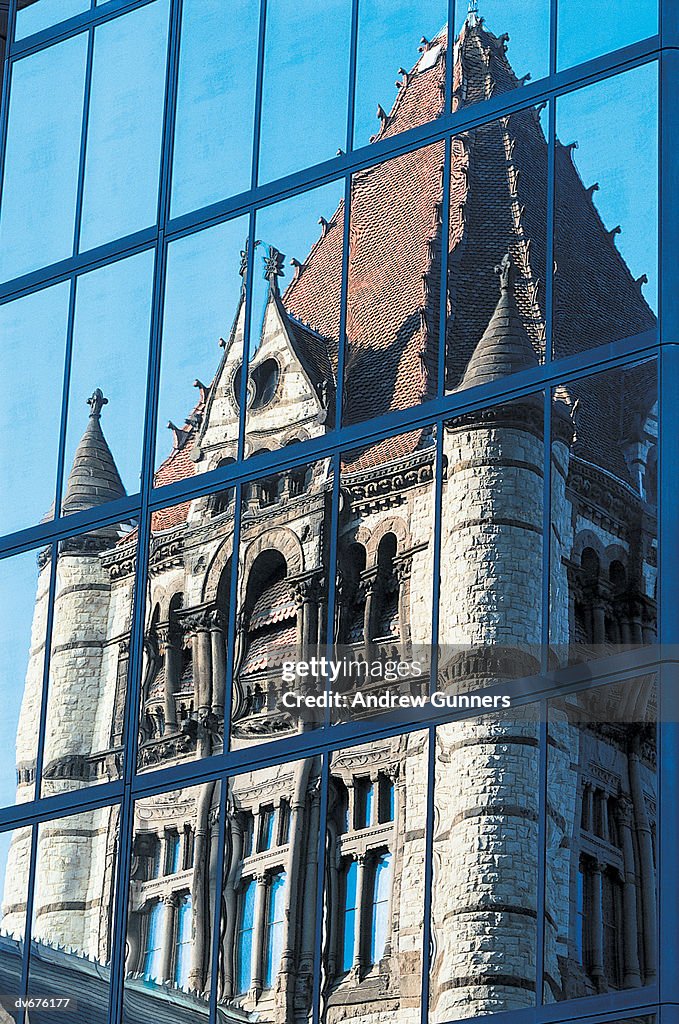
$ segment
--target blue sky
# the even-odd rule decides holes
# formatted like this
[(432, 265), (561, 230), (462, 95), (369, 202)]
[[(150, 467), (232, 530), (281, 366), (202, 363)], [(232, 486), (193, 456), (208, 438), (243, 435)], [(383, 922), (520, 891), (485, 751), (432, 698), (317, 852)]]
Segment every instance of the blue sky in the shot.
[[(85, 53), (84, 34), (17, 63), (10, 107), (11, 130), (0, 232), (0, 278), (6, 279), (71, 253)], [(89, 189), (84, 229), (90, 245), (144, 225), (155, 213), (159, 102), (166, 23), (166, 0), (160, 0), (100, 30), (93, 111), (97, 121), (88, 152)], [(175, 214), (246, 188), (249, 180), (248, 120), (252, 104), (253, 0), (233, 0), (229, 22), (221, 0), (185, 0), (186, 24), (180, 87), (173, 207)], [(345, 145), (348, 0), (271, 0), (264, 93), (263, 176), (274, 177), (329, 156)], [(2, 490), (14, 499), (3, 504), (0, 527), (4, 533), (38, 521), (53, 501), (56, 427), (60, 406), (69, 284), (59, 284), (0, 308), (0, 400), (3, 416)], [(656, 288), (654, 163), (655, 115), (655, 68), (641, 68), (608, 85), (597, 85), (559, 102), (558, 123), (561, 140), (580, 142), (574, 158), (586, 184), (599, 180), (596, 203), (607, 226), (623, 225), (616, 242), (635, 276), (645, 272), (651, 280), (644, 293), (651, 301)], [(87, 420), (86, 398), (97, 385), (110, 397), (102, 422), (128, 489), (137, 489), (151, 281), (151, 254), (142, 254), (82, 277), (78, 285), (68, 441), (69, 460)], [(175, 242), (169, 246), (159, 418), (159, 453), (169, 451), (168, 418), (180, 425), (196, 401), (193, 379), (210, 380), (220, 360), (219, 336), (228, 337), (241, 284), (238, 269), (248, 224), (243, 217)], [(420, 35), (433, 36), (446, 20), (440, 0), (363, 0), (359, 39), (356, 140), (364, 144), (377, 126), (376, 105), (392, 105), (398, 68), (414, 65)], [(582, 60), (655, 31), (650, 2), (560, 0), (563, 61)], [(11, 751), (26, 660), (37, 572), (33, 554), (0, 565), (8, 581), (0, 609), (3, 652), (0, 688), (6, 708), (2, 737)], [(543, 0), (481, 0), (480, 12), (491, 32), (510, 32), (509, 57), (518, 75), (531, 71), (535, 80), (545, 71), (546, 25)], [(272, 206), (258, 216), (257, 237), (302, 260), (319, 233), (318, 216), (333, 214), (342, 188), (332, 184), (303, 197)], [(8, 755), (0, 790), (9, 800), (14, 784)], [(199, 67), (190, 54), (206, 56)]]

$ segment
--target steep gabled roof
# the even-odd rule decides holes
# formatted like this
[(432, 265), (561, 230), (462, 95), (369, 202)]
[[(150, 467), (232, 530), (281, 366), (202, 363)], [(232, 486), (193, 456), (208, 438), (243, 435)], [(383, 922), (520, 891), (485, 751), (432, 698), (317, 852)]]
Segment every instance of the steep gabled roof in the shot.
[[(452, 140), (450, 220), (447, 242), (442, 227), (444, 143), (434, 143), (355, 173), (352, 177), (344, 421), (351, 423), (412, 406), (435, 394), (441, 299), (440, 261), (442, 246), (448, 244), (449, 270), (446, 293), (446, 388), (454, 389), (478, 375), (481, 358), (499, 324), (494, 268), (507, 253), (518, 273), (513, 291), (512, 329), (516, 338), (528, 339), (536, 360), (544, 357), (547, 238), (547, 144), (538, 109), (528, 107), (456, 135)], [(593, 191), (582, 182), (567, 147), (558, 145), (554, 298), (554, 319), (558, 356), (655, 327), (655, 318), (594, 206)], [(344, 206), (341, 202), (280, 300), (288, 315), (291, 338), (311, 379), (336, 372), (341, 288)], [(480, 18), (469, 15), (454, 46), (453, 109), (522, 87), (507, 58), (507, 37), (489, 32)], [(403, 75), (397, 98), (389, 114), (380, 109), (379, 140), (443, 114), (448, 39), (445, 28), (429, 43), (411, 71)], [(346, 468), (364, 468), (415, 451), (424, 439), (419, 429), (365, 450)], [(581, 447), (594, 429), (579, 432)], [(513, 355), (506, 365), (517, 369)]]

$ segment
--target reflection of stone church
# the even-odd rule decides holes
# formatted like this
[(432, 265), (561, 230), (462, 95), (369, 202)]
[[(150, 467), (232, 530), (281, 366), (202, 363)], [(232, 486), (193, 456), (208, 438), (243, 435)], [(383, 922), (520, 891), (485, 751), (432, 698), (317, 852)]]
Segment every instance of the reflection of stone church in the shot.
[[(333, 483), (327, 459), (248, 484), (243, 493), (232, 680), (226, 676), (235, 500), (229, 488), (153, 514), (140, 723), (139, 768), (148, 770), (221, 751), (224, 708), (231, 705), (233, 749), (293, 734), (300, 726), (281, 706), (280, 662), (290, 648), (309, 656), (324, 642)], [(550, 727), (545, 964), (548, 1000), (647, 984), (655, 971), (654, 790), (651, 683), (559, 704)], [(441, 727), (437, 735), (431, 1006), (436, 1021), (534, 1004), (538, 858), (538, 722), (517, 716)], [(551, 640), (604, 650), (653, 640), (655, 627), (655, 432), (653, 371), (644, 366), (558, 387), (552, 406)], [(426, 737), (415, 733), (338, 752), (332, 761), (328, 811), (322, 990), (330, 1021), (418, 1020), (421, 972), (427, 760)], [(530, 672), (542, 633), (544, 403), (542, 395), (456, 416), (445, 426), (440, 640), (459, 649), (444, 683), (484, 683), (499, 669), (487, 647), (518, 653)], [(464, 133), (453, 139), (445, 378), (449, 389), (486, 383), (537, 365), (545, 347), (547, 149), (538, 113), (530, 107)], [(241, 774), (229, 783), (220, 931), (219, 1004), (225, 1020), (306, 1021), (313, 987), (321, 784), (319, 758)], [(351, 210), (345, 416), (349, 422), (411, 406), (435, 394), (441, 281), (443, 142), (355, 174)], [(344, 456), (340, 486), (336, 639), (362, 657), (386, 654), (407, 658), (414, 646), (430, 644), (435, 438), (431, 430), (417, 429)], [(136, 529), (109, 526), (60, 545), (43, 791), (58, 794), (114, 777), (120, 763)], [(126, 952), (130, 982), (150, 994), (166, 985), (203, 994), (208, 986), (218, 850), (218, 782), (137, 802)], [(260, 338), (248, 374), (247, 451), (252, 454), (324, 435), (334, 424), (343, 210), (340, 206), (283, 293), (278, 287), (284, 259), (274, 248), (258, 248), (269, 284)], [(650, 329), (655, 320), (576, 170), (570, 149), (557, 145), (559, 188), (555, 321), (564, 353)], [(64, 945), (105, 964), (109, 955), (115, 827), (99, 812), (88, 815), (87, 840), (74, 859), (72, 830), (51, 827), (50, 856), (40, 857), (33, 938), (39, 946)], [(245, 308), (242, 298), (219, 367), (182, 428), (156, 478), (160, 485), (209, 471), (236, 458)], [(456, 48), (455, 93), (457, 105), (520, 87), (505, 56), (506, 44), (470, 15)], [(124, 492), (100, 423), (103, 396), (96, 393), (64, 498), (66, 512), (97, 505)], [(447, 41), (444, 34), (425, 44), (417, 65), (402, 78), (394, 110), (381, 116), (380, 139), (441, 112)], [(17, 742), (20, 800), (30, 794), (41, 683), (38, 650), (32, 651)], [(15, 885), (29, 848), (18, 838), (11, 850), (2, 927), (11, 933), (22, 898)], [(49, 561), (40, 573), (34, 637), (45, 619)]]

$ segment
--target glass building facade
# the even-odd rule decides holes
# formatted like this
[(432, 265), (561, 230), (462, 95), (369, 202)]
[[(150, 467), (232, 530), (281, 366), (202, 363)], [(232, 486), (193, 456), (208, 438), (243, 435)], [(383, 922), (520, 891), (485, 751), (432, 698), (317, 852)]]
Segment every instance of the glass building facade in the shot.
[(495, 1013), (510, 1024), (679, 1020), (679, 562), (678, 11), (674, 0), (68, 0), (14, 0), (0, 6), (0, 45), (4, 54), (0, 127), (0, 696), (7, 715), (0, 723), (0, 1020), (57, 1024), (385, 1024), (440, 1024)]

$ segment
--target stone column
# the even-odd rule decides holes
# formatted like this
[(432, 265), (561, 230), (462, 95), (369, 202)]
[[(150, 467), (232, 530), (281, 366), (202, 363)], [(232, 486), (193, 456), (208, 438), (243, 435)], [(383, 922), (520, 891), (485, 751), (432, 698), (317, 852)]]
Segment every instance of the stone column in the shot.
[(234, 992), (234, 961), (235, 939), (238, 911), (238, 895), (236, 887), (243, 856), (243, 826), (239, 813), (232, 813), (229, 821), (231, 836), (231, 855), (227, 870), (224, 895), (224, 911), (226, 919), (223, 928), (224, 933), (222, 950), (224, 982), (224, 990), (223, 994), (225, 999), (233, 998)]
[(366, 853), (361, 853), (357, 858), (356, 912), (355, 917), (354, 950), (354, 960), (351, 972), (356, 981), (360, 981), (362, 974), (364, 961), (363, 950), (363, 919), (366, 913), (366, 884), (367, 880), (366, 859)]
[(258, 998), (263, 988), (264, 974), (264, 952), (265, 922), (267, 898), (267, 875), (263, 873), (257, 876), (257, 882), (255, 898), (252, 959), (252, 987), (255, 997)]
[(165, 670), (164, 691), (164, 704), (165, 732), (170, 733), (176, 731), (177, 727), (175, 696), (179, 688), (181, 669), (181, 651), (180, 640), (175, 631), (168, 626), (158, 628), (158, 637), (160, 645), (160, 652), (164, 659)]
[(212, 671), (212, 711), (219, 722), (223, 722), (225, 702), (226, 674), (226, 646), (224, 617), (220, 611), (216, 610), (210, 614), (211, 655)]
[(592, 608), (592, 619), (593, 641), (594, 645), (602, 645), (606, 642), (605, 619), (605, 605), (603, 600), (598, 594), (594, 598)]
[(171, 894), (163, 898), (164, 909), (162, 927), (162, 944), (160, 966), (160, 981), (170, 981), (172, 976), (173, 957), (175, 945), (175, 929), (176, 911), (178, 904), (178, 898), (176, 894)]
[(409, 588), (412, 570), (412, 556), (404, 559), (395, 566), (395, 570), (399, 585), (398, 605), (400, 658), (405, 664), (408, 660), (408, 625), (410, 618), (408, 613), (407, 596)]
[(594, 979), (597, 990), (601, 992), (604, 976), (603, 941), (603, 909), (602, 886), (602, 876), (604, 865), (598, 861), (593, 861), (591, 869), (591, 934), (592, 938), (591, 963), (591, 974)]
[(210, 632), (207, 624), (202, 622), (198, 626), (195, 636), (195, 661), (194, 665), (195, 677), (194, 684), (195, 704), (198, 720), (202, 721), (206, 718), (210, 710), (212, 685), (211, 672), (212, 668), (211, 661), (211, 643)]
[(364, 620), (364, 637), (365, 657), (368, 662), (371, 658), (372, 641), (374, 626), (373, 627), (376, 575), (376, 570), (370, 570), (370, 574), (365, 574), (361, 583), (365, 593)]
[(657, 916), (655, 872), (652, 835), (641, 781), (639, 745), (638, 737), (635, 741), (635, 749), (628, 754), (629, 774), (635, 826), (637, 832), (640, 863), (642, 922), (644, 941), (644, 983), (648, 984), (656, 979), (657, 949), (656, 928)]
[(629, 988), (640, 987), (641, 981), (638, 946), (637, 894), (633, 839), (632, 834), (633, 807), (630, 799), (623, 797), (619, 805), (620, 811), (618, 821), (621, 834), (624, 869), (624, 886), (623, 895), (624, 917), (624, 987)]
[(191, 888), (194, 929), (194, 939), (191, 951), (191, 965), (188, 981), (189, 987), (199, 992), (203, 992), (206, 970), (206, 959), (209, 955), (209, 941), (210, 929), (208, 888), (209, 882), (209, 813), (215, 786), (213, 782), (204, 784), (197, 801), (193, 875)]

